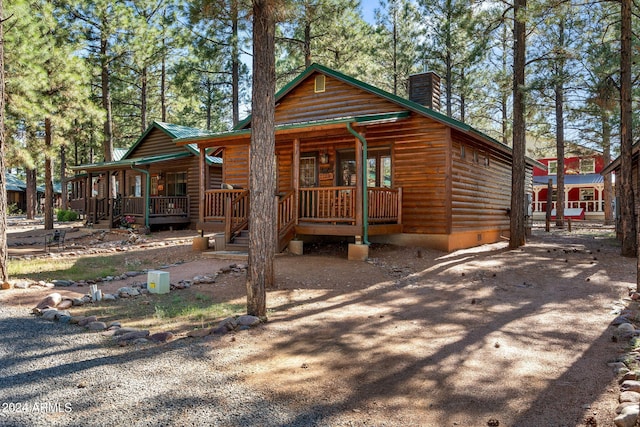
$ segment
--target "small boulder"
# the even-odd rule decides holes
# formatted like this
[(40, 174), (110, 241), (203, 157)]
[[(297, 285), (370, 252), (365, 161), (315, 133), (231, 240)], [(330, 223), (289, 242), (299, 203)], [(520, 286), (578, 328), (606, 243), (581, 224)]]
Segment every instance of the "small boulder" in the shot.
[(78, 321), (78, 325), (82, 327), (83, 327), (89, 324), (89, 323), (97, 321), (97, 318), (94, 314), (93, 316), (89, 316), (85, 317)]
[(56, 315), (58, 312), (58, 310), (54, 308), (49, 308), (42, 311), (42, 315), (45, 320), (53, 321), (56, 319)]
[(249, 315), (240, 315), (236, 320), (237, 324), (241, 326), (254, 326), (260, 324), (261, 322), (260, 318), (255, 316)]
[(640, 394), (639, 392), (631, 391), (624, 391), (620, 393), (619, 400), (620, 403), (627, 402), (640, 403)]
[(58, 304), (57, 308), (61, 310), (65, 310), (69, 308), (73, 305), (73, 301), (70, 299), (64, 299)]
[(640, 392), (640, 381), (632, 380), (625, 380), (621, 385), (621, 391), (629, 391)]
[(120, 335), (116, 335), (116, 339), (118, 342), (123, 341), (131, 341), (136, 340), (141, 338), (145, 338), (149, 336), (149, 331), (147, 330), (140, 330), (138, 331), (125, 333)]
[(629, 405), (624, 407), (618, 416), (614, 417), (614, 424), (618, 427), (631, 427), (635, 426), (637, 421), (640, 414), (640, 407), (637, 403), (633, 405)]
[(43, 309), (49, 307), (49, 308), (53, 308), (57, 306), (62, 300), (62, 298), (61, 294), (57, 293), (52, 293), (39, 302), (36, 306), (36, 308)]
[(53, 280), (51, 283), (56, 287), (68, 287), (73, 285), (75, 283), (69, 280)]
[(98, 321), (88, 323), (85, 327), (89, 330), (96, 331), (101, 331), (105, 330), (107, 326), (104, 322)]
[(162, 343), (167, 342), (172, 339), (173, 339), (174, 335), (170, 332), (159, 332), (154, 334), (153, 334), (148, 337), (150, 341), (155, 342)]
[(204, 337), (209, 335), (212, 333), (212, 329), (210, 328), (205, 328), (201, 329), (196, 329), (188, 332), (187, 335), (189, 337), (197, 337), (195, 338)]

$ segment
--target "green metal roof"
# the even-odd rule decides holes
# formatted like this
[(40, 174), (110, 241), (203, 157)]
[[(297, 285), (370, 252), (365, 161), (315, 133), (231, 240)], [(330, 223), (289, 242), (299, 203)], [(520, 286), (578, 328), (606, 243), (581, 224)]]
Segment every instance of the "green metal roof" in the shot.
[(170, 161), (190, 156), (193, 154), (187, 151), (182, 152), (135, 158), (124, 159), (119, 161), (103, 162), (73, 166), (70, 168), (73, 170), (102, 171), (107, 169), (126, 168), (151, 164), (166, 161)]
[[(367, 124), (368, 123), (401, 119), (409, 116), (409, 111), (399, 111), (390, 113), (372, 114), (357, 116), (351, 116), (322, 120), (299, 122), (287, 124), (280, 124), (275, 126), (276, 132), (280, 130), (303, 129), (312, 126), (319, 126), (354, 122)], [(192, 145), (197, 145), (197, 141), (202, 140), (207, 140), (212, 138), (221, 139), (231, 136), (240, 136), (244, 135), (251, 136), (251, 129), (239, 129), (195, 138), (187, 138), (183, 141), (196, 141)], [(179, 143), (183, 140), (175, 140)]]
[[(492, 145), (501, 150), (512, 152), (511, 147), (462, 122), (415, 102), (395, 95), (359, 80), (316, 63), (314, 63), (281, 89), (275, 96), (275, 102), (276, 104), (303, 81), (315, 72), (321, 73), (386, 99), (402, 108), (432, 119), (451, 127), (480, 139)], [(250, 132), (249, 125), (253, 116), (249, 115), (234, 128), (234, 131), (207, 135), (210, 137), (215, 135), (216, 138), (228, 135), (240, 135), (242, 131)], [(285, 126), (308, 126), (310, 122), (293, 124), (277, 125), (275, 129), (281, 129)], [(182, 141), (192, 140), (195, 141), (207, 138), (204, 136), (192, 138), (182, 138)], [(526, 162), (538, 166), (538, 162), (527, 157)]]
[(124, 148), (114, 148), (113, 151), (113, 159), (114, 161), (121, 160), (125, 155), (128, 151), (128, 149)]
[(126, 159), (133, 151), (146, 137), (153, 129), (158, 129), (165, 133), (173, 139), (189, 138), (207, 135), (211, 134), (211, 132), (205, 130), (168, 123), (156, 121), (153, 121), (135, 143), (131, 146), (122, 159)]
[(26, 190), (26, 183), (18, 178), (16, 175), (9, 173), (5, 173), (5, 183), (7, 191), (14, 191), (21, 192)]

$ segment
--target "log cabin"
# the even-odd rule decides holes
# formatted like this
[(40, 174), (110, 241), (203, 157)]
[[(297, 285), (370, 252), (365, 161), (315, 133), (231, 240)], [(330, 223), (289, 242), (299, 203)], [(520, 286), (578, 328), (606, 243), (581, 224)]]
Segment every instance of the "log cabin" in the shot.
[[(176, 146), (173, 139), (206, 135), (208, 132), (195, 128), (154, 121), (130, 148), (116, 160), (75, 166), (70, 169), (77, 171), (76, 177), (68, 183), (70, 208), (84, 215), (87, 223), (95, 227), (117, 228), (121, 226), (135, 226), (158, 227), (162, 226), (193, 227), (197, 224), (200, 200), (200, 155), (198, 147), (191, 144)], [(222, 172), (222, 159), (206, 155), (203, 167), (209, 184), (220, 188)]]
[[(427, 73), (410, 76), (410, 100), (396, 96), (324, 66), (313, 64), (277, 93), (275, 103), (278, 227), (280, 251), (293, 238), (304, 240), (334, 236), (346, 237), (356, 245), (377, 242), (428, 247), (449, 251), (499, 241), (509, 235), (512, 149), (469, 126), (439, 113), (440, 83), (436, 73)], [(224, 158), (222, 172), (223, 188), (207, 190), (205, 173), (201, 173), (201, 200), (198, 229), (224, 231), (225, 242), (230, 243), (246, 230), (249, 207), (249, 151), (251, 132), (250, 115), (232, 131), (215, 134), (176, 139), (178, 145), (191, 144), (199, 147), (201, 171), (206, 171), (205, 152)], [(527, 158), (527, 191), (530, 201), (533, 160)]]

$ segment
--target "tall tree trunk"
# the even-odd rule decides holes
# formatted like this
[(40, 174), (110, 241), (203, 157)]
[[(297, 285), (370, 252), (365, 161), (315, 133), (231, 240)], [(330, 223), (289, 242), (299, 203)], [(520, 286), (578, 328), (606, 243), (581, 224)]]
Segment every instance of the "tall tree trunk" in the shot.
[(37, 173), (36, 169), (32, 168), (27, 168), (25, 172), (26, 174), (26, 218), (31, 220), (35, 219), (37, 212)]
[(636, 255), (636, 230), (635, 207), (632, 168), (632, 117), (631, 84), (632, 80), (631, 71), (631, 36), (632, 32), (631, 23), (631, 0), (621, 0), (621, 32), (620, 81), (621, 139), (621, 175), (620, 179), (621, 191), (621, 216), (622, 236), (621, 255), (631, 257)]
[(232, 29), (232, 119), (234, 128), (239, 122), (239, 105), (240, 65), (239, 43), (238, 4), (238, 0), (232, 0), (231, 7)]
[[(310, 19), (308, 16), (304, 28), (304, 42), (303, 47), (305, 62), (305, 68), (308, 68), (312, 64), (311, 47), (311, 26)], [(311, 12), (307, 11), (307, 15)]]
[(3, 21), (4, 23), (3, 1), (0, 0), (0, 280), (2, 284), (6, 283), (8, 279), (7, 260), (8, 249), (7, 248), (7, 198), (5, 176), (6, 169), (5, 158), (5, 89), (4, 56), (4, 38)]
[(510, 229), (509, 248), (514, 249), (525, 244), (524, 202), (525, 196), (525, 163), (526, 141), (525, 106), (525, 95), (524, 91), (526, 50), (525, 45), (525, 21), (523, 15), (526, 9), (526, 0), (515, 0), (514, 7), (514, 65), (513, 98), (513, 125), (512, 182)]
[(113, 123), (110, 84), (109, 62), (107, 57), (108, 51), (108, 45), (109, 41), (104, 34), (100, 44), (101, 64), (101, 76), (102, 106), (106, 114), (105, 116), (104, 129), (104, 140), (103, 144), (104, 156), (104, 161), (113, 161)]
[(63, 144), (60, 147), (60, 173), (61, 195), (61, 200), (62, 208), (66, 210), (68, 209), (68, 196), (66, 178), (66, 148)]
[(398, 55), (397, 51), (398, 41), (397, 18), (397, 13), (398, 5), (394, 3), (392, 13), (393, 13), (392, 20), (392, 33), (393, 55), (393, 94), (397, 96), (398, 88)]
[[(613, 223), (614, 218), (613, 207), (613, 185), (611, 173), (604, 175), (603, 204), (604, 202), (604, 217), (605, 225), (609, 225)], [(601, 114), (602, 126), (602, 135), (603, 155), (604, 167), (606, 168), (611, 162), (611, 126), (609, 120), (609, 113), (603, 110)]]
[(445, 42), (446, 55), (445, 56), (445, 64), (446, 68), (445, 73), (446, 101), (447, 105), (446, 110), (447, 117), (452, 117), (452, 52), (451, 30), (452, 16), (452, 4), (451, 0), (446, 0), (447, 16)]
[[(501, 121), (502, 137), (502, 141), (504, 145), (508, 145), (509, 140), (508, 119), (508, 94), (506, 90), (501, 90), (501, 97), (500, 101), (501, 105)], [(504, 25), (504, 30), (502, 40), (502, 71), (504, 75), (508, 75), (508, 71), (507, 38), (507, 29)]]
[[(564, 227), (565, 187), (564, 183), (565, 179), (564, 168), (565, 146), (564, 133), (564, 116), (563, 112), (564, 102), (564, 87), (562, 79), (564, 78), (564, 60), (561, 58), (557, 60), (555, 76), (556, 80), (554, 89), (555, 95), (556, 136), (557, 170), (556, 174), (557, 186), (556, 226), (561, 228)], [(558, 44), (560, 48), (564, 48), (564, 23), (560, 19), (559, 28), (559, 37)]]
[(141, 116), (140, 114), (141, 122), (141, 135), (146, 130), (147, 126), (147, 110), (148, 84), (147, 85), (148, 76), (147, 75), (148, 71), (146, 66), (143, 66), (141, 73), (141, 87), (140, 108)]
[(46, 117), (45, 122), (45, 162), (44, 166), (45, 172), (45, 198), (43, 206), (44, 214), (44, 230), (52, 230), (54, 227), (53, 212), (53, 182), (52, 178), (53, 164), (52, 154), (53, 142), (51, 119)]
[[(161, 110), (161, 120), (166, 123), (167, 119), (167, 115), (166, 94), (166, 53), (164, 53), (162, 58), (161, 67), (161, 86), (160, 90)], [(163, 48), (167, 42), (163, 37)]]
[(275, 35), (274, 0), (253, 0), (253, 82), (252, 105), (252, 127), (250, 157), (250, 205), (249, 226), (250, 238), (247, 279), (247, 313), (259, 316), (266, 316), (266, 288), (275, 287), (274, 261), (277, 241), (277, 220), (275, 198), (276, 191), (275, 172), (275, 132), (274, 128), (275, 114)]

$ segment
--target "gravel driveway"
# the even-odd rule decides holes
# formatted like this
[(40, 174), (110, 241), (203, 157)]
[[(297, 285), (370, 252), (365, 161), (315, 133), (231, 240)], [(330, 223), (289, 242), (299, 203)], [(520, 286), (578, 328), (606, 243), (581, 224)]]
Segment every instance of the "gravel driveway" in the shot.
[[(202, 344), (181, 340), (161, 346), (152, 346), (119, 348), (112, 345), (108, 338), (66, 325), (62, 325), (29, 316), (24, 309), (18, 309), (1, 305), (0, 310), (0, 359), (2, 363), (0, 370), (0, 425), (13, 426), (52, 426), (56, 425), (109, 426), (205, 425), (216, 426), (269, 426), (284, 425), (295, 416), (282, 407), (270, 402), (267, 397), (247, 389), (241, 384), (218, 370)], [(300, 425), (308, 425), (310, 420), (298, 420)]]

